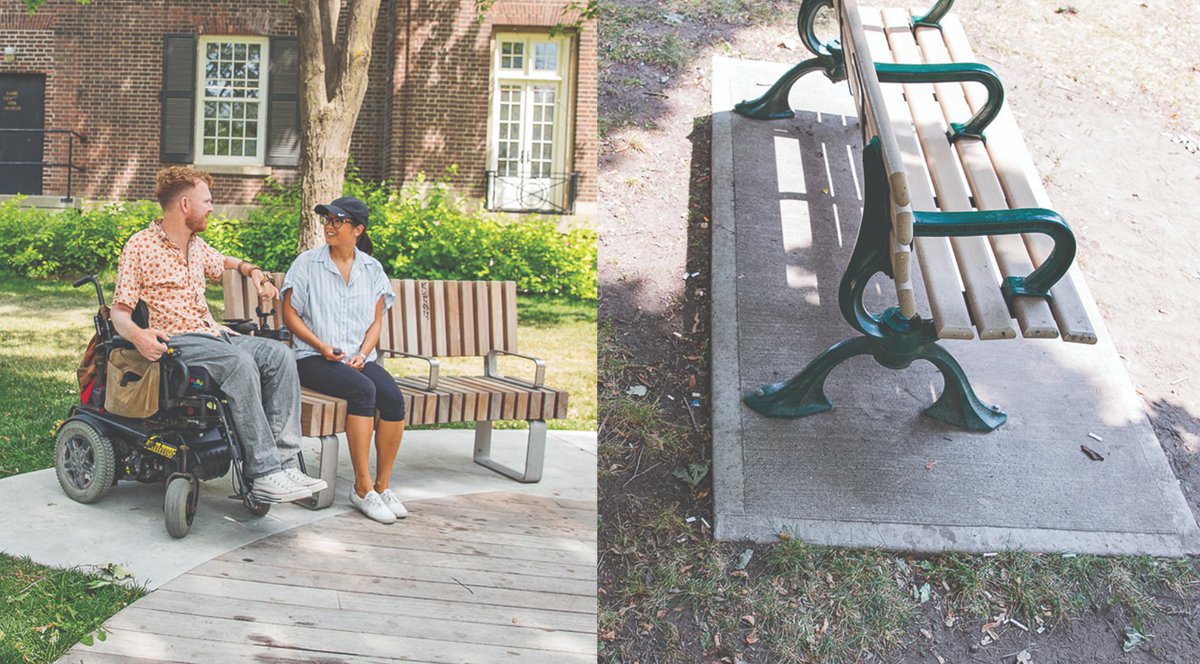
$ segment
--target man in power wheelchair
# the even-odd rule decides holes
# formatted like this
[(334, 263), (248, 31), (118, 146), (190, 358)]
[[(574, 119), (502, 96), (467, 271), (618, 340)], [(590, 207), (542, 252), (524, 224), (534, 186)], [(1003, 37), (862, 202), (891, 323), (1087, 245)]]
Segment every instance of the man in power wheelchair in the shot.
[[(257, 280), (258, 295), (264, 300), (278, 295), (275, 286), (260, 269), (241, 260), (223, 256), (198, 237), (212, 208), (210, 175), (186, 167), (170, 167), (158, 172), (156, 192), (164, 216), (130, 238), (120, 255), (110, 328), (101, 314), (96, 319), (103, 359), (107, 360), (104, 388), (113, 391), (112, 382), (153, 380), (154, 371), (112, 371), (113, 364), (161, 361), (158, 392), (161, 397), (157, 414), (142, 421), (106, 412), (112, 396), (105, 396), (103, 408), (84, 402), (60, 430), (56, 450), (61, 484), (70, 497), (87, 503), (98, 499), (118, 477), (151, 481), (169, 477), (165, 506), (168, 532), (179, 538), (187, 533), (197, 500), (199, 481), (224, 475), (232, 460), (235, 490), (253, 513), (265, 513), (271, 503), (300, 500), (326, 488), (326, 482), (308, 476), (299, 468), (300, 426), (300, 388), (292, 352), (277, 340), (235, 332), (214, 322), (205, 299), (205, 278), (216, 280), (229, 268)], [(139, 301), (146, 304), (144, 327), (133, 320)], [(102, 310), (104, 297), (96, 284)]]

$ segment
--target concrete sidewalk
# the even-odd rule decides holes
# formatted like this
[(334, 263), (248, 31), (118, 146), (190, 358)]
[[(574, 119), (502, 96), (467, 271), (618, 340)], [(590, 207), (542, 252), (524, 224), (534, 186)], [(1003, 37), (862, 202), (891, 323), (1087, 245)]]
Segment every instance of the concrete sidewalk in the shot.
[[(354, 510), (347, 498), (353, 479), (343, 439), (340, 454), (335, 504), (318, 512), (287, 504), (274, 506), (268, 515), (259, 519), (248, 514), (239, 501), (228, 499), (232, 492), (230, 476), (202, 484), (200, 503), (190, 535), (176, 541), (165, 532), (162, 515), (163, 486), (121, 482), (96, 504), (83, 505), (70, 500), (59, 487), (53, 468), (0, 479), (0, 553), (28, 556), (38, 563), (67, 567), (119, 563), (133, 572), (137, 581), (153, 589), (206, 561), (275, 533)], [(473, 463), (473, 430), (432, 430), (406, 432), (391, 483), (393, 489), (403, 501), (502, 491), (596, 503), (596, 432), (548, 431), (544, 477), (539, 484), (520, 484)], [(502, 463), (518, 465), (523, 456), (527, 431), (495, 431), (493, 454)], [(306, 458), (316, 458), (316, 448), (305, 447)], [(306, 444), (316, 444), (315, 439), (305, 439)], [(393, 526), (403, 529), (404, 521)]]
[[(909, 550), (986, 552), (1005, 549), (1174, 556), (1200, 552), (1200, 533), (1091, 296), (1082, 290), (1101, 341), (1096, 347), (1028, 339), (943, 343), (961, 363), (985, 403), (999, 403), (1009, 413), (1009, 422), (990, 434), (963, 433), (920, 415), (941, 389), (940, 375), (925, 362), (899, 372), (883, 368), (868, 357), (855, 358), (835, 370), (826, 386), (834, 411), (798, 420), (766, 419), (740, 404), (741, 393), (791, 377), (828, 346), (855, 334), (838, 311), (837, 290), (861, 220), (861, 137), (848, 87), (811, 74), (792, 90), (795, 119), (764, 122), (744, 119), (730, 112), (735, 102), (760, 95), (787, 66), (716, 58), (713, 75), (713, 343), (715, 527), (717, 538), (773, 541), (783, 532), (812, 543)], [(887, 305), (890, 286), (878, 277), (867, 305), (877, 312)], [(1084, 444), (1105, 455), (1104, 462), (1092, 461), (1080, 451)]]

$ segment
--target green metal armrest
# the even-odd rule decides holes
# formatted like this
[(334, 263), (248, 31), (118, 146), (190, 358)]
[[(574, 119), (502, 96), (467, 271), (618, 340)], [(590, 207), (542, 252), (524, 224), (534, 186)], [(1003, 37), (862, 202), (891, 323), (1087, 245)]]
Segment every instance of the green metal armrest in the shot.
[(536, 388), (541, 387), (544, 381), (545, 367), (545, 363), (542, 359), (513, 352), (509, 352), (501, 350), (491, 350), (485, 358), (484, 365), (485, 376), (507, 380), (515, 380), (502, 375), (498, 372), (497, 359), (499, 355), (511, 356), (529, 360), (533, 362), (535, 366), (535, 375), (532, 386)]
[(406, 353), (400, 351), (381, 349), (379, 353), (394, 357), (402, 357), (418, 359), (428, 362), (430, 366), (426, 390), (433, 391), (437, 389), (440, 362), (435, 358), (422, 355)]
[(1051, 297), (1049, 291), (1069, 270), (1076, 252), (1076, 238), (1063, 218), (1052, 210), (1040, 208), (1021, 208), (1004, 210), (953, 212), (914, 212), (914, 235), (918, 237), (950, 237), (1004, 235), (1027, 233), (1042, 233), (1054, 240), (1054, 247), (1047, 259), (1026, 277), (1011, 276), (1004, 279), (1001, 290), (1009, 304), (1015, 296)]
[(922, 83), (977, 82), (984, 85), (988, 93), (988, 100), (967, 123), (952, 123), (947, 135), (951, 142), (966, 137), (984, 140), (983, 129), (989, 125), (1001, 109), (1004, 98), (1004, 91), (998, 75), (988, 66), (978, 63), (920, 64), (905, 64), (875, 63), (876, 72), (880, 83)]

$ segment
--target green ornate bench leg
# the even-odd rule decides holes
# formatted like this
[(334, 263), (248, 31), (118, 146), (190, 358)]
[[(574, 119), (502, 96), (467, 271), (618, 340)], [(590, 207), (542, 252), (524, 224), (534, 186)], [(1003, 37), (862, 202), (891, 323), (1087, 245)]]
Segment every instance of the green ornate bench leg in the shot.
[(809, 73), (827, 68), (828, 64), (823, 58), (817, 57), (802, 62), (794, 66), (779, 79), (761, 96), (752, 100), (747, 100), (737, 103), (734, 107), (735, 112), (745, 117), (756, 119), (785, 119), (795, 117), (789, 102), (789, 94), (794, 83)]
[(799, 373), (790, 380), (763, 387), (744, 395), (743, 400), (750, 408), (768, 417), (785, 418), (797, 418), (832, 410), (832, 405), (824, 392), (824, 384), (830, 372), (847, 359), (860, 355), (873, 355), (879, 345), (876, 339), (869, 337), (855, 337), (835, 344), (812, 361)]
[(1005, 423), (1007, 416), (998, 406), (986, 406), (978, 397), (972, 388), (960, 364), (946, 350), (934, 343), (921, 346), (917, 357), (928, 361), (938, 368), (944, 379), (943, 392), (936, 402), (924, 411), (929, 417), (966, 430), (988, 432), (993, 430)]
[(783, 119), (795, 117), (788, 100), (792, 85), (802, 77), (814, 71), (823, 70), (830, 80), (835, 82), (847, 78), (841, 48), (837, 41), (822, 43), (817, 39), (813, 25), (818, 11), (823, 7), (832, 7), (832, 0), (803, 0), (798, 17), (797, 28), (803, 43), (816, 57), (797, 64), (782, 76), (766, 93), (755, 99), (743, 101), (735, 105), (734, 110), (740, 115), (754, 119)]

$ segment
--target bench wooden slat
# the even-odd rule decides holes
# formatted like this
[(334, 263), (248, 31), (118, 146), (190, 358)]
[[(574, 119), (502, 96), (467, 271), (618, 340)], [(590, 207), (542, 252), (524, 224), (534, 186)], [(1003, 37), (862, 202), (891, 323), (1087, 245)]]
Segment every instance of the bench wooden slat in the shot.
[(503, 285), (503, 310), (504, 332), (504, 343), (503, 350), (515, 352), (517, 348), (517, 294), (515, 281), (505, 281)]
[[(946, 134), (947, 126), (933, 95), (933, 84), (903, 84), (908, 107), (889, 108), (895, 122), (913, 122), (924, 153), (924, 167), (931, 178), (938, 196), (937, 207), (924, 208), (918, 204), (915, 209), (950, 211), (971, 211), (970, 197)], [(1010, 314), (995, 275), (995, 266), (989, 243), (984, 236), (950, 238), (969, 309), (980, 340), (1015, 338)], [(886, 9), (883, 15), (883, 25), (887, 27), (886, 38), (891, 50), (890, 57), (901, 64), (920, 64), (922, 59), (910, 29), (911, 14), (901, 9)], [(878, 41), (883, 37), (882, 26), (872, 25), (868, 39)]]
[[(978, 210), (995, 210), (1009, 208), (985, 145), (975, 140), (959, 140), (955, 145)], [(1051, 338), (1059, 336), (1059, 332), (1048, 303), (1043, 298), (1014, 298), (1012, 309), (1024, 337), (1031, 338)], [(989, 238), (1002, 277), (1029, 275), (1035, 268), (1021, 237), (1013, 235), (996, 235)], [(974, 113), (965, 99), (962, 83), (943, 83), (935, 86), (947, 122), (966, 122)], [(935, 64), (950, 63), (951, 59), (940, 30), (924, 27), (915, 30), (925, 62)]]
[(431, 345), (430, 356), (450, 356), (454, 355), (447, 345), (447, 313), (446, 281), (429, 281), (430, 301)]
[[(1010, 208), (1035, 207), (1052, 208), (1026, 145), (1009, 108), (1006, 104), (986, 132), (994, 139), (987, 141), (987, 149), (1007, 195)], [(1052, 289), (1050, 306), (1064, 341), (1093, 344), (1097, 342), (1097, 335), (1088, 315), (1075, 281), (1078, 277), (1078, 267), (1074, 266)], [(942, 22), (945, 40), (952, 58), (956, 61), (976, 61), (958, 19), (950, 14)], [(1039, 234), (1027, 234), (1023, 237), (1035, 264), (1039, 265), (1048, 257), (1054, 242)], [(981, 107), (985, 100), (975, 86), (964, 86), (966, 93), (973, 110)]]
[(473, 286), (475, 305), (475, 329), (476, 345), (474, 353), (478, 355), (486, 355), (492, 348), (491, 341), (489, 296), (487, 283), (474, 281)]
[[(866, 105), (883, 146), (885, 170), (890, 183), (893, 201), (897, 206), (904, 207), (910, 205), (910, 198), (907, 178), (893, 129), (888, 123), (879, 123), (870, 104)], [(863, 35), (863, 27), (856, 0), (838, 0), (843, 6), (840, 13), (848, 19), (842, 22), (843, 28), (850, 31), (851, 35), (846, 35), (842, 42), (847, 54), (855, 58), (861, 57), (853, 51), (853, 44), (867, 44), (865, 40), (852, 38), (852, 34)], [(881, 88), (873, 67), (863, 68), (863, 80), (857, 82), (863, 89), (867, 100), (882, 100)], [(911, 229), (895, 228), (896, 236), (904, 243), (911, 241)], [(873, 53), (867, 45), (868, 51), (865, 55), (869, 61)], [(847, 66), (847, 71), (853, 71), (853, 67)]]
[[(878, 136), (884, 151), (884, 168), (890, 184), (891, 200), (887, 203), (889, 216), (892, 224), (891, 245), (892, 280), (901, 314), (909, 319), (918, 315), (912, 275), (911, 247), (913, 240), (913, 221), (910, 190), (898, 143), (902, 138), (895, 134), (891, 126), (880, 127), (880, 113), (873, 107), (881, 102), (883, 92), (873, 68), (868, 69), (861, 81), (859, 67), (847, 67), (851, 88), (860, 91), (855, 98), (868, 135)], [(856, 31), (861, 35), (863, 26), (842, 24), (842, 29), (847, 32), (843, 41), (852, 45), (846, 49), (848, 58), (870, 60), (872, 56), (870, 44), (849, 34)], [(861, 45), (867, 51), (862, 54), (856, 52), (857, 45)]]
[[(939, 338), (960, 339), (973, 339), (975, 334), (957, 275), (954, 258), (949, 241), (940, 237), (916, 237), (913, 242), (935, 330)], [(899, 151), (906, 167), (914, 173), (925, 173), (925, 166), (920, 154), (919, 143), (909, 121), (895, 122), (894, 130)], [(872, 28), (869, 34), (864, 31), (862, 39), (877, 42), (880, 61), (889, 62), (891, 57), (882, 28), (882, 18), (879, 10), (865, 9), (860, 23), (869, 22)], [(916, 209), (935, 209), (933, 192), (927, 177), (913, 177), (908, 180), (911, 204)], [(881, 103), (892, 118), (908, 118), (908, 111), (901, 87), (893, 84), (882, 88)]]
[(444, 297), (446, 325), (445, 336), (446, 352), (452, 356), (462, 356), (462, 338), (461, 327), (462, 319), (460, 301), (460, 286), (458, 281), (445, 281)]
[(504, 349), (503, 302), (502, 284), (494, 282), (488, 282), (488, 291), (489, 320), (491, 324), (489, 344), (489, 349)]
[(476, 314), (474, 292), (471, 282), (459, 282), (460, 312), (462, 317), (461, 324), (461, 338), (460, 355), (469, 355), (475, 353), (476, 343)]

